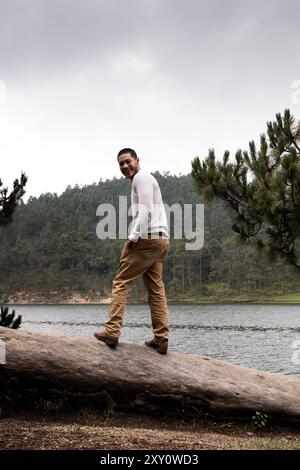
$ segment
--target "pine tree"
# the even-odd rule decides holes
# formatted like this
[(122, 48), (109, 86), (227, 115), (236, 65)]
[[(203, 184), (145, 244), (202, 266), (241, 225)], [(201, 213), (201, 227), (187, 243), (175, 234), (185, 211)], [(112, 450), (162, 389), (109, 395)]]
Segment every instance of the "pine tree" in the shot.
[(25, 192), (24, 190), (25, 184), (26, 186), (27, 178), (23, 172), (21, 175), (20, 182), (17, 178), (14, 182), (13, 189), (8, 195), (8, 189), (4, 187), (2, 182), (0, 178), (0, 225), (5, 225), (11, 221), (13, 213), (18, 204)]
[(18, 315), (17, 319), (16, 317), (15, 319), (15, 310), (13, 310), (9, 315), (9, 311), (8, 307), (1, 307), (0, 320), (0, 326), (1, 326), (9, 328), (16, 329), (20, 327), (22, 320), (22, 316)]
[(232, 227), (244, 240), (252, 238), (259, 252), (265, 252), (271, 261), (279, 256), (300, 269), (300, 125), (291, 114), (289, 110), (285, 110), (283, 116), (279, 112), (276, 116), (276, 122), (267, 122), (267, 136), (262, 134), (260, 140), (260, 147), (258, 151), (253, 140), (249, 144), (249, 151), (238, 150), (235, 155), (235, 162), (229, 161), (230, 153), (226, 150), (222, 162), (217, 162), (213, 148), (209, 151), (208, 157), (202, 163), (198, 157), (192, 161), (192, 178), (197, 189), (207, 200), (216, 197), (224, 200), (235, 211), (236, 217)]
[[(13, 189), (8, 195), (8, 189), (2, 187), (3, 185), (0, 178), (0, 226), (8, 224), (12, 220), (12, 216), (18, 204), (25, 192), (24, 188), (27, 182), (27, 177), (23, 172), (21, 175), (20, 182), (17, 178), (14, 182)], [(1, 307), (0, 322), (0, 326), (8, 327), (15, 329), (19, 328), (23, 317), (19, 316), (15, 319), (15, 313), (14, 309), (10, 315), (8, 312), (8, 307)]]

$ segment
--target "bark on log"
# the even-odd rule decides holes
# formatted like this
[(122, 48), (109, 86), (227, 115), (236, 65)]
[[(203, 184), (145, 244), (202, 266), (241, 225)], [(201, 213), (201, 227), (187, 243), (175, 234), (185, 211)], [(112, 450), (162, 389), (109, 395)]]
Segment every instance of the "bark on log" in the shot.
[(63, 389), (67, 389), (87, 393), (99, 392), (108, 395), (118, 403), (135, 408), (164, 414), (166, 410), (183, 415), (192, 413), (196, 414), (210, 411), (214, 416), (242, 418), (252, 416), (258, 409), (265, 412), (276, 421), (300, 422), (300, 379), (274, 373), (269, 373), (241, 367), (207, 357), (180, 354), (171, 352), (164, 356), (144, 346), (121, 343), (116, 349), (111, 349), (94, 338), (89, 339), (11, 329), (0, 327), (0, 339), (5, 343), (6, 353), (6, 363), (0, 365), (0, 370), (10, 372), (20, 377), (32, 379)]

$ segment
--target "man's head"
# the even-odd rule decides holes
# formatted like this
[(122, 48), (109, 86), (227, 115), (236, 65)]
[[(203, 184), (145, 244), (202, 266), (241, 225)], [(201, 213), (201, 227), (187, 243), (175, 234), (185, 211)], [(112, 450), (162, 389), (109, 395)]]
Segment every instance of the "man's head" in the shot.
[(139, 159), (137, 156), (136, 152), (132, 149), (128, 148), (123, 148), (125, 149), (120, 150), (117, 157), (120, 169), (123, 175), (127, 178), (132, 179), (139, 170), (140, 169), (139, 164)]

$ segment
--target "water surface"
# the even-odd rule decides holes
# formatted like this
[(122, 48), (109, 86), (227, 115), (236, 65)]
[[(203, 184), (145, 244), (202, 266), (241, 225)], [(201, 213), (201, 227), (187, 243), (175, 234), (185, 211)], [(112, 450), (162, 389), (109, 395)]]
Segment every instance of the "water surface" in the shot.
[[(170, 317), (170, 351), (175, 351), (186, 354), (205, 355), (248, 367), (256, 368), (266, 371), (300, 375), (300, 354), (296, 356), (297, 350), (293, 349), (293, 342), (299, 341), (298, 349), (300, 349), (300, 305), (258, 305), (248, 304), (184, 305), (169, 305)], [(22, 328), (37, 331), (60, 333), (73, 336), (92, 337), (96, 330), (102, 329), (107, 318), (108, 306), (104, 305), (16, 305), (16, 313), (23, 316)], [(151, 323), (149, 310), (147, 305), (127, 305), (121, 341), (132, 343), (143, 344), (144, 340), (152, 337)], [(293, 353), (295, 358), (299, 357), (299, 364), (293, 364), (292, 359)]]

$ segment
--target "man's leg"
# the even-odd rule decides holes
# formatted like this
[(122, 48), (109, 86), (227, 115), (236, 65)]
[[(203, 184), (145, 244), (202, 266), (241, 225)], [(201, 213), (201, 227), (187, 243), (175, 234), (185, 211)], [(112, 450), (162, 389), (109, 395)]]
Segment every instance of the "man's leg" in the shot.
[(133, 280), (142, 275), (149, 267), (149, 265), (154, 261), (143, 255), (143, 252), (140, 248), (140, 243), (143, 242), (139, 240), (135, 246), (128, 248), (128, 244), (126, 242), (121, 255), (120, 264), (118, 272), (113, 282), (111, 303), (109, 309), (109, 317), (106, 323), (106, 331), (109, 336), (116, 338), (120, 336), (124, 315), (124, 311), (131, 285)]
[(169, 327), (169, 317), (164, 285), (162, 277), (163, 269), (163, 262), (155, 262), (143, 275), (143, 280), (148, 293), (148, 299), (151, 311), (152, 325), (155, 339), (162, 342), (168, 339)]
[(128, 248), (128, 243), (125, 244), (121, 256), (119, 270), (113, 282), (112, 298), (109, 310), (109, 318), (106, 324), (106, 330), (103, 332), (96, 332), (94, 335), (97, 339), (105, 342), (111, 346), (116, 346), (120, 335), (123, 321), (125, 307), (129, 291), (133, 280), (142, 275), (156, 262), (162, 262), (168, 251), (169, 245), (169, 241), (166, 239), (153, 240), (149, 239), (139, 239), (137, 243), (132, 247)]

